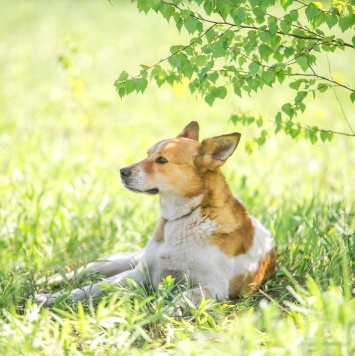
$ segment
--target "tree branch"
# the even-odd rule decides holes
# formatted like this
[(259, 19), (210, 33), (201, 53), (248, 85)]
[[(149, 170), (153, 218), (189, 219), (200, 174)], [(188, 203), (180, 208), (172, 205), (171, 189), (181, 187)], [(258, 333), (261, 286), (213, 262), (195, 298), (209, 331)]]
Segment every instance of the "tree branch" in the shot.
[(296, 76), (311, 77), (315, 77), (331, 83), (353, 92), (355, 92), (355, 90), (349, 87), (331, 79), (327, 78), (317, 74), (313, 71), (313, 74), (302, 73), (298, 73), (288, 74), (288, 76)]
[[(190, 9), (191, 13), (190, 16), (198, 20), (209, 23), (212, 23), (216, 25), (227, 25), (232, 27), (236, 27), (244, 29), (250, 29), (258, 31), (261, 29), (259, 27), (244, 25), (238, 26), (232, 23), (225, 21), (221, 15), (223, 21), (218, 21), (207, 19), (201, 16), (196, 16)], [(294, 26), (300, 29), (307, 33), (311, 33), (315, 37), (303, 36), (290, 33), (287, 34), (281, 31), (277, 31), (277, 33), (284, 36), (288, 36), (300, 39), (311, 40), (317, 40), (324, 39), (324, 37), (308, 29), (298, 26)], [(180, 11), (183, 11), (178, 5), (163, 1), (166, 4), (174, 7)], [(353, 45), (345, 42), (341, 45), (354, 49)], [(338, 47), (338, 42), (334, 39), (329, 43), (332, 43)], [(266, 14), (269, 16), (275, 18), (279, 20), (278, 18), (272, 15)], [(228, 3), (226, 0), (222, 0), (227, 3)], [(233, 4), (229, 3), (231, 5), (236, 6)]]

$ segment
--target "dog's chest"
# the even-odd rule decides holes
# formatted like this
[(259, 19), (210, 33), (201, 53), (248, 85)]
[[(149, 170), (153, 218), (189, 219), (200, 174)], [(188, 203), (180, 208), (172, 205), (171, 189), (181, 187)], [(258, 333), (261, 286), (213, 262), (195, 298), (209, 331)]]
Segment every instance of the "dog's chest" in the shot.
[(174, 221), (167, 221), (164, 228), (164, 242), (160, 249), (159, 254), (160, 263), (165, 269), (174, 270), (178, 270), (182, 272), (187, 272), (196, 269), (196, 266), (201, 266), (215, 248), (210, 244), (210, 236), (216, 231), (217, 223), (210, 219), (201, 215), (201, 209), (197, 208), (192, 214)]

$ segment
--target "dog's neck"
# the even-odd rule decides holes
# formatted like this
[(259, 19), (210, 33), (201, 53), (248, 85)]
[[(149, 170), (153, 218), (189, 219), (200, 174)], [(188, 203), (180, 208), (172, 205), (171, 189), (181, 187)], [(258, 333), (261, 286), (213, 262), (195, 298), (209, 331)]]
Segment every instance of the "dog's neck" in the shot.
[(170, 221), (180, 219), (191, 214), (195, 210), (199, 207), (203, 199), (203, 194), (197, 196), (189, 198), (172, 196), (162, 196), (160, 200), (161, 208), (161, 214), (163, 218)]

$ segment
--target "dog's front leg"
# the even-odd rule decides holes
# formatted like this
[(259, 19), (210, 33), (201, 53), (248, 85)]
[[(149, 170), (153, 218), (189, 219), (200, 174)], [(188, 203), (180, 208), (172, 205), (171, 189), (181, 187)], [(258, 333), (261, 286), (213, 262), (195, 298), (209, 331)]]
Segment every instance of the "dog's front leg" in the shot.
[[(126, 278), (132, 279), (139, 284), (144, 283), (147, 278), (143, 270), (137, 266), (133, 269), (108, 278), (100, 282), (95, 284), (89, 285), (73, 290), (68, 296), (69, 299), (73, 301), (80, 301), (96, 295), (100, 293), (102, 285), (109, 284), (107, 285), (120, 286), (124, 287), (127, 285)], [(67, 294), (60, 292), (52, 294), (39, 294), (35, 296), (35, 301), (47, 307), (52, 307), (57, 299)]]
[[(73, 271), (66, 273), (65, 278), (66, 280), (70, 280), (84, 273), (100, 273), (106, 277), (110, 277), (131, 269), (135, 267), (139, 262), (144, 252), (144, 248), (142, 250), (135, 252), (116, 254), (110, 255), (103, 258), (96, 262), (92, 262), (83, 267), (79, 268), (77, 271)], [(47, 284), (52, 285), (58, 283), (62, 283), (64, 278), (60, 274), (56, 274), (48, 279)], [(40, 281), (44, 283), (44, 279)]]

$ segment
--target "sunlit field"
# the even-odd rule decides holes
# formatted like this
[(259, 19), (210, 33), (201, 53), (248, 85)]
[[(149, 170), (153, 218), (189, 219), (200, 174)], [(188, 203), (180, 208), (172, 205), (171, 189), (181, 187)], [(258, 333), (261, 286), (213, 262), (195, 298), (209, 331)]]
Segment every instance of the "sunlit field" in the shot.
[[(130, 1), (6, 0), (1, 2), (0, 27), (0, 262), (0, 354), (5, 355), (109, 355), (114, 354), (251, 355), (350, 355), (355, 353), (355, 304), (354, 300), (355, 240), (355, 138), (336, 135), (332, 142), (314, 144), (280, 135), (271, 137), (265, 145), (248, 155), (244, 144), (256, 134), (253, 129), (234, 126), (228, 119), (235, 112), (258, 114), (271, 119), (290, 94), (287, 88), (268, 90), (244, 99), (229, 97), (210, 108), (200, 97), (190, 93), (185, 82), (170, 88), (151, 83), (143, 95), (132, 94), (121, 101), (112, 84), (123, 69), (133, 75), (139, 73), (141, 64), (151, 65), (168, 56), (170, 45), (184, 43), (187, 37), (154, 13), (142, 15)], [(147, 149), (159, 140), (176, 136), (193, 119), (200, 123), (202, 138), (239, 131), (242, 135), (241, 144), (223, 169), (232, 190), (246, 205), (251, 214), (259, 218), (275, 235), (278, 258), (278, 272), (261, 290), (236, 300), (220, 303), (205, 302), (198, 308), (191, 307), (182, 318), (162, 310), (172, 299), (173, 280), (164, 280), (156, 292), (133, 285), (127, 290), (115, 290), (102, 298), (75, 305), (64, 297), (51, 309), (42, 309), (33, 303), (34, 293), (60, 289), (68, 291), (100, 277), (87, 276), (50, 289), (44, 280), (54, 273), (67, 271), (114, 252), (124, 252), (141, 248), (151, 236), (159, 213), (159, 198), (135, 194), (124, 189), (120, 182), (119, 169), (145, 157)], [(330, 91), (309, 104), (302, 121), (337, 131), (350, 131), (344, 115), (355, 129), (354, 107), (347, 98), (339, 104)], [(350, 57), (333, 65), (332, 74), (355, 86), (354, 59)], [(338, 98), (346, 94), (338, 90)]]

